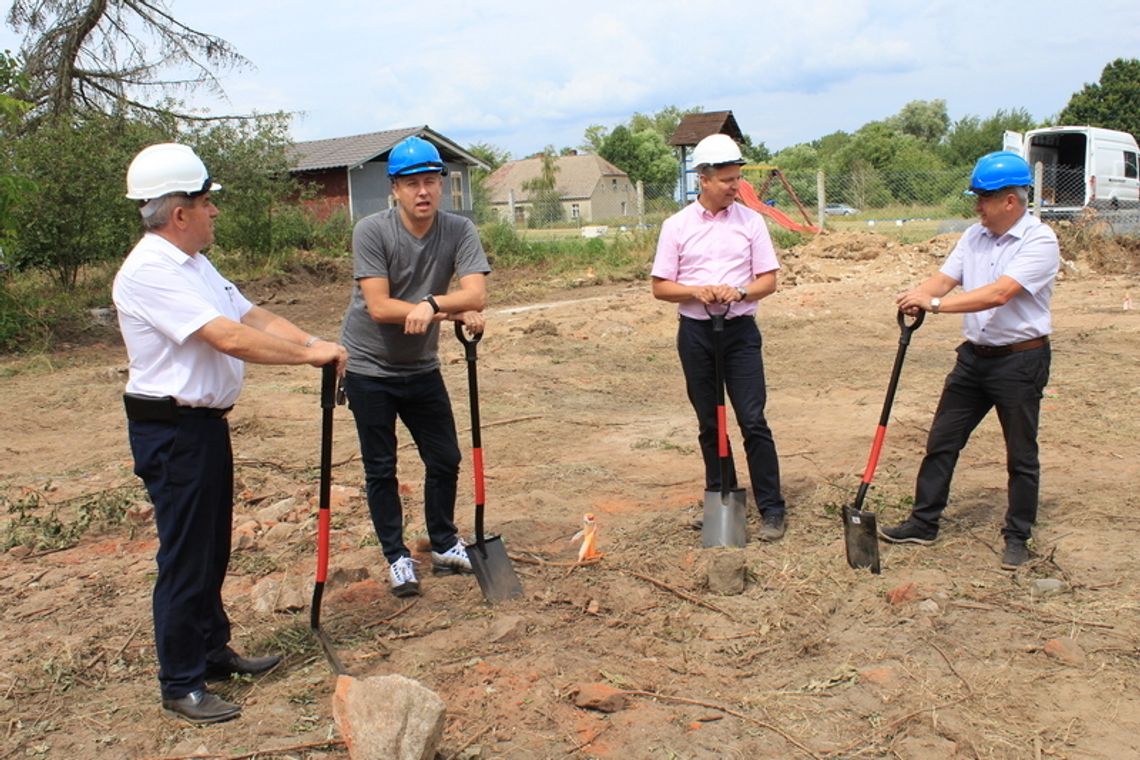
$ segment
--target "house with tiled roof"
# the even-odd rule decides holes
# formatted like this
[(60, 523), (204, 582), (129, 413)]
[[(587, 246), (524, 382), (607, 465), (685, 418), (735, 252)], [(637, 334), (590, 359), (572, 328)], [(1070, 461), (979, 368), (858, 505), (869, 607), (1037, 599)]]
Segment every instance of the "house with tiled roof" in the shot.
[[(556, 157), (555, 182), (562, 208), (562, 219), (572, 224), (598, 222), (638, 214), (638, 190), (626, 173), (601, 157), (593, 154), (575, 154)], [(502, 220), (511, 221), (520, 226), (527, 224), (533, 210), (534, 192), (525, 188), (528, 183), (541, 176), (543, 160), (542, 155), (505, 163), (487, 177), (484, 184), (488, 191), (489, 201)]]
[(289, 153), (292, 176), (307, 186), (304, 202), (324, 218), (340, 209), (346, 209), (353, 221), (388, 207), (391, 201), (391, 184), (387, 176), (388, 156), (393, 146), (409, 136), (419, 136), (435, 145), (449, 170), (440, 204), (441, 209), (470, 215), (472, 208), (470, 170), (474, 167), (490, 170), (489, 166), (451, 140), (425, 125), (350, 136), (293, 143)]

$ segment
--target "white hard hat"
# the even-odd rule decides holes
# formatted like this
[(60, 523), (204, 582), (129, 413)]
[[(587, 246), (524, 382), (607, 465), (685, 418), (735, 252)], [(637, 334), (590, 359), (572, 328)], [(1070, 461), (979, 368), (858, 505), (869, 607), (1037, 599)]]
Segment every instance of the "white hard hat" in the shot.
[(715, 166), (731, 164), (736, 164), (740, 165), (745, 163), (738, 145), (732, 138), (725, 134), (717, 133), (708, 136), (699, 141), (692, 152), (692, 163), (695, 169), (704, 166)]
[(197, 194), (203, 192), (220, 190), (221, 186), (212, 182), (204, 164), (189, 146), (173, 143), (163, 143), (149, 146), (141, 151), (132, 161), (127, 171), (127, 198), (135, 200), (149, 200), (173, 193)]

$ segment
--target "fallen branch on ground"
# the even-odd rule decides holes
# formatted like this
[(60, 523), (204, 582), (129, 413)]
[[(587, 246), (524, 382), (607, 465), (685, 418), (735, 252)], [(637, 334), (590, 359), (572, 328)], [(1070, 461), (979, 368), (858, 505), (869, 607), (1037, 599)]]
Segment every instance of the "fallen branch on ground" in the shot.
[(646, 581), (683, 599), (697, 605), (724, 615), (730, 619), (735, 620), (734, 616), (730, 613), (723, 609), (675, 587), (658, 579), (629, 570), (624, 570), (628, 573), (633, 576)]
[(661, 700), (693, 705), (713, 709), (749, 722), (779, 735), (802, 752), (815, 760), (821, 760), (818, 755), (778, 726), (753, 718), (745, 714), (717, 704), (688, 698), (662, 694), (650, 691), (634, 690), (623, 690), (619, 693), (627, 695), (648, 697)]
[(254, 758), (267, 758), (277, 755), (300, 750), (333, 748), (345, 745), (345, 741), (341, 739), (331, 739), (318, 742), (300, 744), (269, 749), (260, 749), (233, 755), (214, 754), (210, 753), (205, 754), (201, 753), (186, 755), (145, 758), (142, 760), (250, 760)]

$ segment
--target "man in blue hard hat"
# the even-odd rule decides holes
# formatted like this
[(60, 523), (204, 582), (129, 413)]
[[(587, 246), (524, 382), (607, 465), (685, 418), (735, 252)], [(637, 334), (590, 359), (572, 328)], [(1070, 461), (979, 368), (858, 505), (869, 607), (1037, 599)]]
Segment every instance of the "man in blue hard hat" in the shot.
[(1002, 530), (1005, 546), (1000, 566), (1011, 571), (1028, 560), (1027, 543), (1037, 516), (1040, 469), (1037, 438), (1040, 403), (1050, 372), (1051, 297), (1060, 261), (1058, 241), (1052, 229), (1027, 212), (1027, 192), (1032, 180), (1029, 164), (1017, 154), (1004, 151), (984, 155), (976, 164), (967, 193), (976, 196), (975, 210), (980, 220), (963, 234), (939, 272), (896, 298), (897, 307), (910, 316), (919, 312), (963, 314), (963, 343), (957, 347), (957, 362), (946, 380), (927, 441), (926, 452), (918, 474), (913, 509), (908, 519), (898, 526), (880, 529), (880, 537), (889, 542), (930, 545), (939, 533), (939, 519), (947, 504), (954, 467), (974, 428), (995, 407), (1007, 447), (1008, 505)]
[[(443, 320), (460, 321), (472, 335), (484, 331), (485, 276), (491, 269), (474, 225), (468, 218), (438, 209), (447, 169), (435, 145), (415, 135), (393, 146), (388, 159), (388, 172), (396, 205), (358, 221), (353, 237), (355, 283), (342, 328), (342, 341), (351, 355), (343, 385), (356, 424), (364, 469), (370, 515), (389, 568), (391, 592), (400, 597), (420, 594), (415, 562), (403, 538), (403, 512), (397, 477), (396, 419), (401, 419), (411, 434), (425, 468), (424, 501), (433, 570), (436, 574), (472, 573), (472, 567), (453, 520), (461, 455), (450, 401), (438, 364), (439, 325)], [(458, 277), (458, 287), (450, 291), (452, 277)]]

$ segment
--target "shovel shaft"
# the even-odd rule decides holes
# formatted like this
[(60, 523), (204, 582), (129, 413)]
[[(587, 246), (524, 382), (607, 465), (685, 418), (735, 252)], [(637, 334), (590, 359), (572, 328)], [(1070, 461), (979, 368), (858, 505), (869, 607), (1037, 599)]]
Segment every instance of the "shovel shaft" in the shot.
[(913, 322), (907, 323), (905, 314), (900, 310), (897, 314), (897, 319), (900, 329), (899, 343), (881, 413), (872, 446), (853, 507), (856, 511), (860, 510), (869, 486), (873, 479), (877, 464), (885, 438), (886, 430), (897, 389), (906, 352), (912, 333), (920, 327), (923, 321), (925, 312), (918, 312)]

